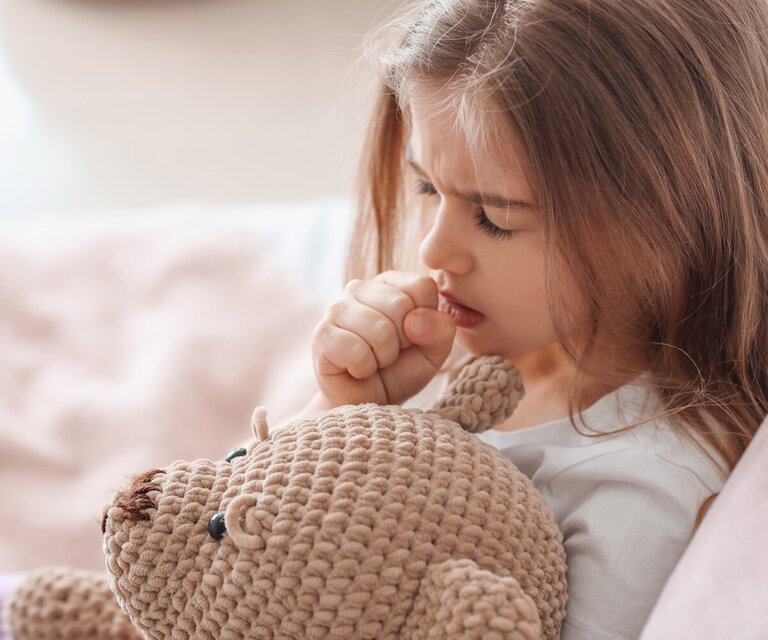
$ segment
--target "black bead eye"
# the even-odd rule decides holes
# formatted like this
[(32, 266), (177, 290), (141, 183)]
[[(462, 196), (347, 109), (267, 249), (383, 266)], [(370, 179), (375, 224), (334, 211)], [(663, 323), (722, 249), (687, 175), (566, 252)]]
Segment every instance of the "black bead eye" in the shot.
[(225, 517), (225, 513), (219, 512), (212, 516), (208, 525), (208, 531), (212, 538), (216, 540), (221, 540), (226, 530)]
[(231, 462), (234, 458), (246, 455), (247, 451), (245, 448), (240, 447), (235, 449), (228, 454), (225, 459), (226, 462)]

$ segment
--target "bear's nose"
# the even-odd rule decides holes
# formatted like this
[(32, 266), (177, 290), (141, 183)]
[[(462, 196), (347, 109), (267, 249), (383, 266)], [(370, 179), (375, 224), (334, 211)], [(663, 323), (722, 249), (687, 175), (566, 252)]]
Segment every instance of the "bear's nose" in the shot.
[[(118, 493), (114, 500), (114, 505), (120, 509), (124, 518), (135, 521), (142, 520), (148, 520), (150, 516), (146, 509), (156, 509), (157, 505), (147, 494), (153, 491), (160, 491), (160, 486), (153, 481), (156, 475), (165, 472), (159, 469), (154, 469), (145, 472), (135, 477), (128, 488)], [(105, 511), (102, 523), (102, 533), (105, 533), (107, 513)]]

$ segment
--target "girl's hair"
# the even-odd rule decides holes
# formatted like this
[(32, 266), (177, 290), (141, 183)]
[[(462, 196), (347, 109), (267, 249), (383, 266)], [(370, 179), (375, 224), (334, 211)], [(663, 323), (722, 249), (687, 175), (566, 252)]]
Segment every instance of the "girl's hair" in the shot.
[[(758, 0), (429, 0), (402, 16), (388, 50), (375, 52), (382, 81), (361, 164), (359, 211), (349, 255), (347, 277), (364, 277), (400, 265), (405, 255), (401, 237), (409, 226), (405, 203), (405, 146), (408, 133), (408, 102), (413, 88), (428, 86), (454, 96), (453, 108), (469, 139), (481, 146), (490, 139), (488, 114), (499, 114), (524, 148), (548, 250), (547, 291), (557, 338), (584, 376), (575, 382), (571, 395), (571, 422), (587, 374), (618, 387), (642, 374), (658, 392), (666, 417), (704, 450), (727, 472), (735, 466), (768, 410), (768, 2)], [(586, 334), (563, 302), (565, 290), (558, 265), (567, 265), (592, 317)], [(567, 336), (581, 335), (580, 349)], [(643, 354), (643, 360), (622, 357), (634, 353)]]

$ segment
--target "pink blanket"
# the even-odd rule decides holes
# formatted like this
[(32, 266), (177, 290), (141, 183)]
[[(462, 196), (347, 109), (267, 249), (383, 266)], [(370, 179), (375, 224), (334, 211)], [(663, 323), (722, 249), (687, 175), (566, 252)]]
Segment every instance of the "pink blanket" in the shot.
[(285, 272), (257, 240), (245, 220), (222, 227), (216, 219), (159, 221), (153, 216), (138, 219), (126, 217), (84, 225), (69, 217), (43, 226), (26, 223), (17, 226), (6, 224), (0, 239), (0, 499), (0, 572), (17, 571), (51, 563), (98, 569), (104, 567), (99, 526), (102, 504), (135, 473), (181, 458), (220, 458), (249, 437), (249, 418), (255, 405), (266, 405), (272, 425), (281, 423), (306, 403), (314, 388), (309, 347), (310, 333), (322, 314), (322, 304), (294, 277)]

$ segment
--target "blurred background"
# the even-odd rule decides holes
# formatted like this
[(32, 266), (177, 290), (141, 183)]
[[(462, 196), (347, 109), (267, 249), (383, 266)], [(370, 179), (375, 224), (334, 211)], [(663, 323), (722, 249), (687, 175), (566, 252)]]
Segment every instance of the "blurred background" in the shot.
[(100, 526), (102, 506), (137, 473), (180, 459), (219, 458), (250, 439), (250, 416), (255, 406), (267, 406), (271, 428), (281, 428), (301, 411), (316, 390), (310, 350), (311, 331), (342, 290), (354, 174), (374, 82), (360, 52), (366, 34), (398, 11), (401, 3), (373, 0), (0, 0), (0, 487), (0, 519), (14, 524), (0, 531), (0, 577), (49, 563), (103, 569)]
[(349, 195), (368, 103), (369, 74), (359, 62), (360, 45), (366, 32), (391, 15), (399, 3), (371, 0), (0, 0), (0, 215), (8, 216), (100, 208), (123, 208), (181, 201), (231, 203), (301, 199)]

